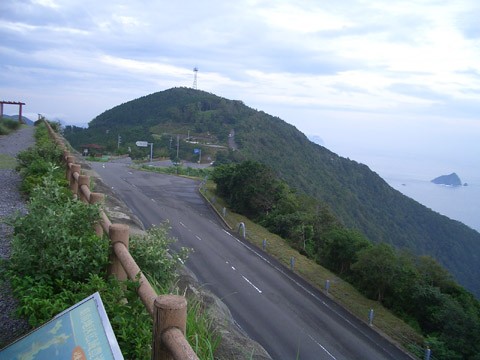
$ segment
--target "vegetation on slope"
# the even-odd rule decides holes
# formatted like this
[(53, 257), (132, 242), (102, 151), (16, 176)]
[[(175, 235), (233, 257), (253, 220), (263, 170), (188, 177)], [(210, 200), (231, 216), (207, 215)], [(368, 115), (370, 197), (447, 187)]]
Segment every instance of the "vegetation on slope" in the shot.
[[(212, 150), (208, 143), (215, 141), (217, 145), (227, 146), (229, 139), (234, 140), (239, 150), (234, 151), (218, 148), (210, 153), (217, 163), (234, 162), (250, 159), (267, 165), (293, 188), (324, 203), (346, 227), (358, 230), (365, 236), (376, 243), (385, 242), (399, 248), (408, 249), (418, 255), (431, 255), (450, 271), (460, 283), (480, 297), (480, 278), (477, 265), (480, 257), (480, 234), (466, 226), (430, 210), (393, 189), (382, 179), (365, 165), (341, 157), (321, 146), (312, 143), (298, 130), (280, 119), (250, 108), (239, 101), (232, 101), (198, 90), (183, 88), (176, 88), (143, 97), (112, 108), (91, 121), (88, 129), (66, 127), (65, 135), (74, 147), (81, 149), (81, 144), (96, 143), (106, 146), (105, 151), (127, 152), (129, 147), (133, 156), (146, 149), (135, 147), (135, 141), (142, 140), (152, 142), (157, 155), (168, 156), (175, 160), (177, 148), (181, 159), (196, 159), (192, 149)], [(186, 141), (187, 137), (197, 140), (195, 144)], [(234, 139), (229, 138), (232, 129), (235, 133)], [(122, 143), (117, 142), (120, 134)]]
[(452, 280), (451, 275), (432, 258), (427, 256), (415, 256), (409, 252), (396, 250), (393, 246), (385, 243), (373, 244), (358, 232), (350, 230), (341, 225), (325, 208), (321, 212), (322, 204), (317, 201), (295, 194), (286, 183), (276, 178), (272, 170), (264, 165), (250, 161), (237, 164), (223, 165), (215, 168), (212, 177), (216, 185), (216, 193), (225, 200), (229, 208), (263, 225), (268, 229), (288, 240), (290, 245), (351, 283), (369, 298), (380, 302), (416, 329), (420, 330), (434, 353), (436, 359), (473, 359), (480, 351), (480, 302)]

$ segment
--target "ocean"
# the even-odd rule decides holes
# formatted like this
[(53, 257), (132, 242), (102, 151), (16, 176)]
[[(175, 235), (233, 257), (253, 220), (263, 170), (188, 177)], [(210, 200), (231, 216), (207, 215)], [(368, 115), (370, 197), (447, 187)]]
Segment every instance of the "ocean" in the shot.
[(468, 186), (451, 187), (447, 186), (434, 184), (429, 181), (412, 178), (403, 178), (399, 176), (395, 177), (384, 178), (388, 184), (405, 195), (415, 200), (433, 210), (452, 219), (457, 220), (480, 232), (480, 206), (479, 202), (480, 196), (480, 185), (477, 183), (468, 183)]
[[(375, 157), (369, 156), (357, 161), (363, 163), (382, 177), (393, 188), (431, 209), (454, 220), (461, 222), (480, 233), (480, 172), (470, 166), (465, 166), (461, 163), (449, 164), (440, 161), (413, 159), (401, 159), (397, 157)], [(467, 186), (452, 187), (434, 184), (431, 180), (442, 175), (447, 175), (453, 172), (454, 171)]]

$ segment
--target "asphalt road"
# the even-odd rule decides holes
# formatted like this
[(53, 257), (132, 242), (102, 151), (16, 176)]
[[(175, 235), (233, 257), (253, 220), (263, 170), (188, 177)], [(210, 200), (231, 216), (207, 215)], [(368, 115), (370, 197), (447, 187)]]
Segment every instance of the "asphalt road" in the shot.
[(217, 217), (197, 192), (198, 183), (192, 180), (173, 176), (132, 170), (124, 164), (112, 163), (92, 163), (92, 167), (141, 220), (147, 228), (168, 220), (172, 229), (172, 235), (179, 239), (177, 246), (193, 248), (194, 252), (187, 261), (186, 266), (193, 271), (201, 282), (227, 304), (239, 326), (252, 338), (257, 341), (269, 352), (273, 359), (313, 359), (317, 360), (348, 359), (412, 359), (380, 336), (366, 324), (353, 317), (322, 294), (260, 250), (238, 239), (223, 228)]

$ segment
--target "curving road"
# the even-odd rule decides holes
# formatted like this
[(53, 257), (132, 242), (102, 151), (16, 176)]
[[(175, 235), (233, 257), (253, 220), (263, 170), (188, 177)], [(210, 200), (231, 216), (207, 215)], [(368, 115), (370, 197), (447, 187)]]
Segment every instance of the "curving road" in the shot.
[(360, 359), (399, 360), (411, 358), (380, 336), (367, 325), (352, 316), (259, 249), (241, 241), (224, 229), (215, 214), (205, 203), (196, 190), (198, 183), (192, 180), (173, 176), (133, 170), (124, 164), (112, 163), (105, 164), (92, 163), (92, 167), (141, 220), (147, 228), (168, 220), (172, 229), (172, 235), (178, 238), (177, 246), (189, 247), (194, 249), (186, 264), (204, 285), (226, 303), (239, 326), (252, 338), (257, 341), (269, 352), (273, 359), (304, 359), (327, 360)]

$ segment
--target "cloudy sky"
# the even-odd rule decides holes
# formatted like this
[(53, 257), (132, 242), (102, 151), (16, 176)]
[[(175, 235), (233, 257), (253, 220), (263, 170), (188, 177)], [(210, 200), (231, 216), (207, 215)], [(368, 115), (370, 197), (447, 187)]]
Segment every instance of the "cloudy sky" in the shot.
[[(473, 0), (395, 0), (289, 1), (275, 0), (197, 1), (145, 0), (130, 1), (90, 0), (0, 0), (0, 100), (25, 101), (24, 113), (34, 119), (41, 113), (51, 119), (60, 119), (69, 124), (85, 124), (102, 112), (116, 105), (144, 95), (178, 86), (193, 86), (193, 67), (198, 67), (198, 88), (231, 99), (237, 99), (252, 107), (280, 117), (306, 134), (319, 136), (329, 149), (374, 167), (400, 156), (421, 166), (418, 158), (435, 159), (447, 170), (456, 171), (455, 166), (475, 167), (479, 173), (480, 136), (480, 2)], [(17, 107), (5, 106), (5, 113), (16, 113)]]

